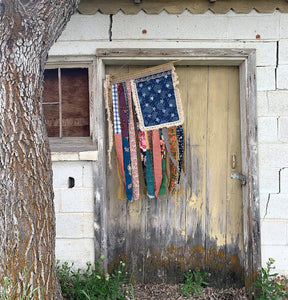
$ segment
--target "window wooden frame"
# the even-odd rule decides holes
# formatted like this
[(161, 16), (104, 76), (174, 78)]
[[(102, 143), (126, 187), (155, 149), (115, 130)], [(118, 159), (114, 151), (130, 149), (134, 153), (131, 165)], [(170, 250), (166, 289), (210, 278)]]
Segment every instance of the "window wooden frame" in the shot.
[(96, 173), (97, 181), (95, 187), (96, 198), (95, 207), (95, 221), (99, 228), (95, 230), (95, 239), (96, 253), (102, 253), (106, 257), (107, 242), (106, 195), (106, 156), (105, 107), (103, 97), (103, 81), (105, 78), (105, 66), (110, 64), (131, 65), (148, 65), (159, 64), (171, 61), (178, 61), (176, 64), (194, 65), (239, 66), (241, 137), (242, 167), (243, 174), (247, 177), (247, 183), (243, 188), (243, 214), (244, 248), (245, 256), (244, 260), (245, 280), (246, 288), (252, 293), (253, 287), (252, 283), (261, 268), (260, 218), (259, 197), (258, 160), (257, 135), (257, 122), (256, 105), (257, 101), (256, 78), (256, 49), (250, 49), (138, 49), (97, 49), (96, 54), (96, 91), (98, 119), (98, 127), (97, 134), (99, 154), (99, 163)]
[(87, 57), (83, 58), (75, 57), (63, 57), (61, 56), (57, 57), (49, 58), (45, 69), (59, 69), (82, 68), (88, 68), (89, 92), (89, 113), (90, 137), (57, 137), (49, 138), (51, 150), (52, 153), (70, 152), (97, 151), (97, 140), (96, 125), (97, 121), (95, 100), (95, 68), (96, 64), (95, 61), (95, 57)]

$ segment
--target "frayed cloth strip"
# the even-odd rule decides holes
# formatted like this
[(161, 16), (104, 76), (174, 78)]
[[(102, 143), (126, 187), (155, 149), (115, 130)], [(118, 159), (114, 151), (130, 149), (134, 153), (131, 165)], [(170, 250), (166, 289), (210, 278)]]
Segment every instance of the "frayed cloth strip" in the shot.
[(145, 131), (146, 145), (146, 171), (145, 173), (147, 189), (147, 193), (150, 198), (155, 198), (154, 187), (153, 168), (151, 152), (149, 141), (148, 133), (146, 132)]
[(182, 125), (176, 127), (176, 133), (178, 145), (179, 159), (179, 171), (178, 180), (178, 184), (180, 183), (181, 175), (183, 169), (184, 159), (184, 134)]
[(129, 81), (125, 83), (128, 101), (129, 115), (129, 143), (130, 147), (131, 169), (132, 176), (133, 196), (133, 200), (137, 200), (139, 199), (140, 187), (139, 183), (138, 162), (137, 156), (136, 141), (135, 133), (134, 120), (133, 111), (132, 107), (131, 88), (130, 82)]
[[(114, 135), (115, 141), (115, 145), (117, 157), (119, 165), (121, 176), (122, 181), (123, 181), (124, 175), (124, 166), (123, 153), (122, 136), (121, 134), (116, 134)], [(125, 185), (124, 181), (123, 184)]]
[(121, 134), (121, 127), (118, 104), (118, 99), (117, 84), (113, 84), (112, 87), (112, 95), (113, 109), (114, 127), (114, 134)]
[(121, 174), (123, 179), (124, 177), (124, 170), (123, 153), (122, 138), (119, 112), (118, 101), (118, 97), (117, 84), (113, 84), (112, 87), (112, 98), (113, 110), (114, 130), (115, 146), (118, 160)]
[[(174, 127), (172, 127), (168, 129), (169, 142), (171, 150), (172, 157), (173, 157), (175, 161), (179, 161), (179, 156), (177, 143), (176, 128)], [(176, 187), (178, 183), (179, 170), (178, 165), (176, 167), (174, 164), (170, 163), (170, 175), (169, 188), (168, 186), (169, 192), (173, 193), (176, 191)]]
[(125, 175), (125, 182), (126, 194), (127, 198), (131, 201), (133, 197), (132, 188), (131, 166), (130, 161), (130, 151), (129, 142), (128, 135), (129, 137), (128, 126), (128, 122), (127, 109), (128, 109), (126, 105), (125, 93), (123, 84), (118, 84), (117, 86), (119, 105), (119, 112), (121, 123), (122, 140), (123, 150), (124, 171)]
[(171, 161), (174, 165), (176, 167), (178, 167), (177, 161), (175, 159), (172, 155), (169, 141), (168, 128), (163, 128), (162, 131), (164, 141), (166, 149), (167, 149), (168, 156)]
[(165, 195), (166, 191), (166, 152), (165, 143), (163, 137), (162, 130), (159, 130), (160, 144), (161, 151), (162, 169), (162, 180), (158, 196)]
[(154, 174), (155, 192), (155, 196), (158, 197), (158, 196), (162, 181), (162, 167), (161, 148), (160, 143), (159, 130), (153, 130), (152, 133), (153, 156), (153, 168)]

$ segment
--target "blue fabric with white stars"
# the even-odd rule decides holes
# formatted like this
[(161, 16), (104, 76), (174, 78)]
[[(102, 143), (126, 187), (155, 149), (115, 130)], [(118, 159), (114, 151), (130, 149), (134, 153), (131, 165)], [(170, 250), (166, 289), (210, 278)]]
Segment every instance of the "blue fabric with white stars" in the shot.
[(160, 73), (134, 80), (137, 90), (140, 105), (144, 123), (145, 127), (156, 126), (169, 123), (178, 121), (179, 117), (172, 78), (172, 71), (166, 71)]

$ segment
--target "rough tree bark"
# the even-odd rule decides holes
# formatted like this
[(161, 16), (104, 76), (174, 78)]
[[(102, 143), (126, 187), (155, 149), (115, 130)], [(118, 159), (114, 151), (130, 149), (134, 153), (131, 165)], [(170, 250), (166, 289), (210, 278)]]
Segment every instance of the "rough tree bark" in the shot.
[[(55, 268), (55, 218), (53, 200), (52, 174), (49, 145), (43, 119), (42, 98), (43, 73), (49, 50), (61, 33), (76, 8), (78, 0), (0, 0), (0, 134), (1, 138), (0, 143), (0, 291), (3, 286), (3, 277), (7, 276), (11, 281), (12, 285), (17, 284), (17, 294), (14, 299), (19, 299), (24, 279), (23, 269), (27, 267), (28, 281), (32, 289), (41, 285), (45, 299), (62, 299), (61, 293), (57, 283)], [(35, 299), (42, 299), (39, 292)]]

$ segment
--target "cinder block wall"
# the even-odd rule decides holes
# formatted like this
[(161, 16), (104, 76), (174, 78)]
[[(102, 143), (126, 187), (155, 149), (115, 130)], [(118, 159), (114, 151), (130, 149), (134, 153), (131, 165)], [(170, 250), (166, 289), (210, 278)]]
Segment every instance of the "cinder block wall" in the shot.
[[(225, 14), (216, 15), (209, 11), (203, 14), (194, 15), (186, 11), (179, 15), (169, 15), (164, 11), (157, 15), (148, 15), (143, 12), (133, 15), (125, 15), (121, 11), (111, 17), (100, 13), (90, 16), (77, 14), (73, 16), (65, 31), (50, 52), (50, 56), (68, 55), (82, 57), (87, 55), (94, 56), (97, 48), (208, 48), (256, 48), (257, 72), (257, 87), (258, 93), (257, 102), (259, 165), (262, 249), (262, 262), (264, 266), (269, 256), (276, 259), (277, 272), (288, 273), (288, 128), (288, 14), (284, 14), (278, 11), (270, 14), (262, 14), (252, 11), (248, 14), (237, 14), (231, 11)], [(58, 232), (57, 239), (57, 253), (59, 258), (79, 258), (81, 253), (76, 254), (79, 248), (75, 249), (74, 256), (68, 254), (67, 249), (61, 243), (77, 241), (81, 238), (92, 245), (92, 233), (86, 235), (75, 229), (72, 237), (65, 230), (64, 218), (71, 214), (79, 216), (78, 222), (84, 221), (82, 215), (88, 213), (81, 210), (71, 213), (65, 207), (58, 208), (57, 218)], [(62, 186), (56, 186), (56, 200), (60, 198), (59, 191), (66, 195), (65, 188), (66, 181)], [(54, 164), (55, 172), (62, 172), (61, 164)], [(73, 220), (76, 228), (84, 226), (84, 223), (76, 225)]]
[[(62, 262), (66, 261), (70, 263), (74, 263), (76, 268), (84, 268), (87, 262), (94, 262), (94, 257), (93, 204), (93, 182), (92, 163), (87, 161), (53, 161), (53, 173), (55, 200), (56, 222), (56, 233), (57, 237), (56, 242), (56, 257)], [(71, 179), (68, 178), (73, 178), (75, 187), (71, 187)]]

